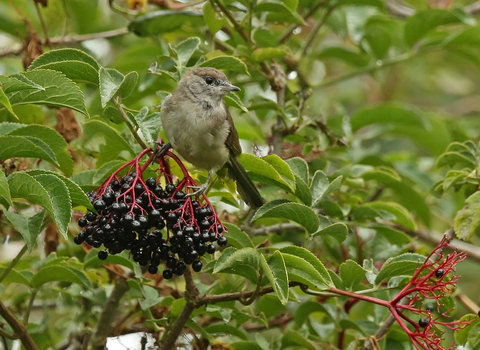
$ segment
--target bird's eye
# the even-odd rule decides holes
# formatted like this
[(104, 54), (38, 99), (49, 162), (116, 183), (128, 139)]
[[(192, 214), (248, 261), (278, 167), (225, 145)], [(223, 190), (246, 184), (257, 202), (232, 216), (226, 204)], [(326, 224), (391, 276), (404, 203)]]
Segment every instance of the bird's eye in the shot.
[(209, 85), (210, 85), (214, 82), (214, 78), (210, 77), (212, 76), (208, 76), (205, 78), (205, 82)]

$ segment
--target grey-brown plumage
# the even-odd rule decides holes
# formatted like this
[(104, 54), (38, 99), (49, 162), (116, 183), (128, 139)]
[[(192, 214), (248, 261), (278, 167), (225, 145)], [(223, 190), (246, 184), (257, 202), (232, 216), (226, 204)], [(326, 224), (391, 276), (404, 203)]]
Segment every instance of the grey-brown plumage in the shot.
[(239, 192), (246, 203), (252, 207), (260, 207), (263, 203), (263, 199), (236, 157), (242, 152), (237, 133), (231, 116), (223, 99), (228, 92), (241, 90), (230, 83), (224, 73), (216, 69), (206, 67), (204, 68), (197, 68), (185, 74), (178, 84), (177, 89), (162, 102), (161, 117), (164, 130), (170, 144), (182, 157), (195, 166), (208, 170), (209, 176), (206, 183), (201, 186), (194, 194), (198, 195), (204, 192), (213, 173), (224, 166), (228, 168), (230, 176), (236, 181)]

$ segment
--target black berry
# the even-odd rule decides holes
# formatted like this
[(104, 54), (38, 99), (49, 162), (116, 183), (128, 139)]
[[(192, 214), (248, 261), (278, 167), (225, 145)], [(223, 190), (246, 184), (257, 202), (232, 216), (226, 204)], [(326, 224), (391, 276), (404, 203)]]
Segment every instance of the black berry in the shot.
[(102, 250), (98, 252), (98, 258), (101, 260), (106, 260), (108, 256), (108, 252), (106, 250)]
[(424, 328), (429, 324), (429, 320), (427, 318), (423, 317), (418, 321), (419, 326), (423, 328)]
[(195, 272), (199, 272), (202, 269), (203, 265), (201, 261), (197, 260), (192, 263), (192, 267)]
[(172, 270), (168, 269), (165, 269), (162, 274), (165, 279), (171, 279), (173, 277), (173, 273)]
[(435, 271), (435, 275), (438, 279), (439, 278), (443, 277), (444, 273), (444, 270), (443, 269), (439, 269)]

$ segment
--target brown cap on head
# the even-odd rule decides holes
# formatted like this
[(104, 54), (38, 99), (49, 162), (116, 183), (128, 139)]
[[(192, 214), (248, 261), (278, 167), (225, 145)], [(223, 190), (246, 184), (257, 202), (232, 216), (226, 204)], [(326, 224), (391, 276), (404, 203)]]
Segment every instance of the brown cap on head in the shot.
[(202, 77), (200, 78), (205, 78), (208, 76), (210, 76), (216, 79), (224, 81), (228, 81), (228, 79), (224, 73), (214, 68), (210, 67), (197, 67), (185, 75), (193, 74)]

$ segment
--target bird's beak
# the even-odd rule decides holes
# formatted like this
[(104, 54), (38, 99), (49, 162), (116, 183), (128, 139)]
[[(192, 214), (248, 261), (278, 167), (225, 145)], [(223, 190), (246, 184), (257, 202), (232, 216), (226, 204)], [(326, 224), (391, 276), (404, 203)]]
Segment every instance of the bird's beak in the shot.
[(238, 87), (234, 85), (227, 81), (225, 81), (222, 87), (223, 89), (224, 90), (228, 92), (234, 91), (238, 91), (242, 90)]

